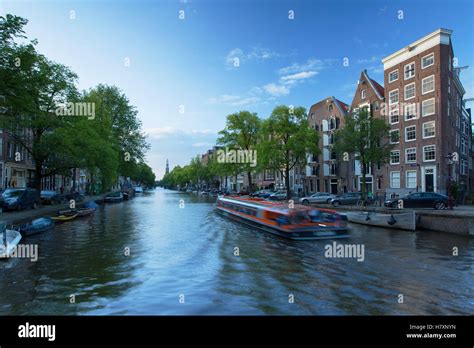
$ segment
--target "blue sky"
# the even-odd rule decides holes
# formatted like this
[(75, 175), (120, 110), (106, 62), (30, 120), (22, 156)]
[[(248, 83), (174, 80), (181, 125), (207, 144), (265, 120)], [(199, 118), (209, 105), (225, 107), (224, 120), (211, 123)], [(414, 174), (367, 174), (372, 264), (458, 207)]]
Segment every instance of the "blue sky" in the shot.
[[(226, 115), (242, 110), (257, 112), (262, 117), (267, 117), (275, 106), (281, 104), (304, 106), (308, 109), (314, 103), (332, 94), (349, 105), (361, 70), (366, 68), (371, 77), (383, 84), (382, 58), (441, 27), (452, 29), (454, 50), (460, 66), (469, 65), (470, 69), (463, 71), (461, 77), (467, 92), (465, 97), (474, 97), (474, 2), (467, 0), (352, 1), (188, 0), (165, 1), (161, 0), (44, 1), (0, 0), (0, 13), (11, 13), (25, 17), (30, 21), (26, 28), (28, 37), (39, 39), (38, 50), (53, 60), (71, 67), (79, 76), (79, 87), (86, 90), (102, 82), (120, 87), (137, 108), (152, 147), (146, 158), (160, 179), (163, 174), (167, 157), (171, 166), (186, 164), (194, 155), (203, 153), (215, 143), (218, 131), (224, 127)], [(350, 66), (343, 67), (343, 60), (347, 56)], [(294, 11), (294, 19), (289, 19), (289, 11)], [(235, 58), (239, 58), (239, 67), (234, 66)], [(184, 11), (184, 19), (179, 18), (180, 10)], [(399, 19), (399, 11), (403, 11), (403, 18)]]

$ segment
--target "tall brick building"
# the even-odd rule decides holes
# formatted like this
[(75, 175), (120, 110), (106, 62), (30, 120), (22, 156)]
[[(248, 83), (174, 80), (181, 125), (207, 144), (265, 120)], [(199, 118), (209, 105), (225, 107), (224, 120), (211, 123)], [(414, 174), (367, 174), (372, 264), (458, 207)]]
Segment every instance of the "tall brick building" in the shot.
[[(460, 129), (463, 116), (462, 98), (465, 91), (459, 79), (458, 70), (454, 66), (455, 59), (451, 39), (452, 30), (439, 29), (383, 59), (385, 93), (387, 105), (388, 120), (391, 126), (391, 132), (399, 134), (399, 140), (395, 145), (388, 169), (388, 185), (385, 192), (402, 195), (416, 191), (447, 193), (450, 179), (454, 182), (467, 181), (468, 170), (461, 167), (468, 156), (463, 144), (465, 138), (460, 136)], [(449, 155), (458, 152), (460, 161), (455, 162)]]
[(332, 149), (334, 141), (334, 132), (342, 127), (348, 114), (349, 106), (332, 96), (322, 100), (311, 106), (308, 116), (309, 125), (319, 133), (319, 142), (318, 146), (321, 151), (320, 155), (312, 154), (307, 154), (307, 161), (305, 183), (305, 193), (309, 194), (317, 192), (329, 192), (337, 194), (349, 191), (351, 183), (347, 180), (350, 174), (349, 162), (342, 162), (339, 157)]
[[(366, 70), (363, 70), (360, 75), (355, 93), (350, 107), (351, 113), (357, 112), (359, 109), (366, 108), (372, 117), (383, 117), (382, 113), (384, 101), (384, 88), (376, 81), (370, 78)], [(379, 163), (371, 163), (366, 174), (366, 192), (380, 195), (384, 195), (384, 189), (388, 181), (383, 164)], [(351, 158), (350, 164), (351, 170), (349, 170), (349, 181), (352, 183), (351, 188), (356, 191), (361, 191), (362, 181), (362, 167), (359, 161)]]

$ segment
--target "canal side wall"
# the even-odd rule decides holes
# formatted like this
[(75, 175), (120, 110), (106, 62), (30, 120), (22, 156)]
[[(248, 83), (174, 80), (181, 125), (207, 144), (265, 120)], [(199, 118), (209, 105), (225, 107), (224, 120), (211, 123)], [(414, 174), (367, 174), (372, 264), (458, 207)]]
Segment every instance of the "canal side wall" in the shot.
[[(429, 210), (413, 209), (416, 214), (416, 225), (417, 229), (434, 231), (474, 237), (474, 207), (471, 209), (440, 210)], [(324, 204), (315, 204), (316, 207), (332, 209), (338, 211), (374, 211), (379, 213), (392, 214), (401, 213), (403, 210), (381, 207), (370, 207), (368, 208), (356, 206), (345, 206), (333, 207), (332, 205)], [(409, 211), (407, 209), (403, 211)]]
[[(36, 209), (25, 210), (18, 212), (14, 211), (10, 212), (4, 212), (0, 213), (0, 224), (4, 224), (8, 228), (11, 226), (24, 224), (30, 222), (35, 219), (42, 217), (49, 217), (56, 216), (59, 210), (65, 210), (70, 208), (68, 203), (63, 204), (51, 205), (42, 205)], [(84, 206), (87, 202), (92, 201), (99, 203), (103, 202), (105, 194), (101, 195), (86, 197), (83, 202), (76, 203), (76, 208), (80, 208)]]

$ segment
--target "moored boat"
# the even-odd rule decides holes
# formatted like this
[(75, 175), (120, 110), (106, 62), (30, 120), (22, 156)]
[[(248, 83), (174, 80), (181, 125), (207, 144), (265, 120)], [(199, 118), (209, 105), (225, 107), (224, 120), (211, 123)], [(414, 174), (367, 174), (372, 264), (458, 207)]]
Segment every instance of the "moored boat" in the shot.
[(33, 220), (31, 223), (23, 225), (18, 228), (18, 230), (21, 234), (24, 237), (45, 232), (54, 228), (54, 222), (51, 218), (47, 217), (44, 217)]
[(82, 208), (75, 209), (71, 209), (63, 210), (59, 211), (59, 215), (72, 215), (76, 213), (77, 213), (77, 217), (81, 217), (90, 215), (94, 213), (96, 209), (84, 207)]
[(78, 216), (78, 213), (76, 212), (74, 213), (68, 213), (53, 217), (51, 217), (52, 220), (56, 222), (65, 222), (70, 221), (74, 219)]
[(19, 231), (4, 229), (0, 232), (0, 259), (2, 258), (6, 258), (10, 257), (13, 252), (14, 252), (22, 237)]
[(115, 203), (122, 202), (123, 200), (123, 196), (122, 192), (113, 192), (106, 194), (104, 198), (104, 202), (109, 203)]
[(416, 229), (416, 215), (414, 211), (407, 212), (392, 214), (385, 214), (373, 212), (348, 212), (344, 214), (347, 216), (348, 221), (361, 224), (380, 227), (395, 229), (399, 229), (415, 231)]
[(287, 204), (276, 202), (271, 202), (258, 198), (234, 197), (218, 197), (217, 202), (217, 211), (221, 214), (227, 217), (263, 231), (271, 233), (287, 238), (297, 240), (340, 238), (348, 236), (348, 230), (346, 224), (342, 216), (335, 211), (327, 209), (318, 209), (297, 204), (293, 208), (289, 208)]

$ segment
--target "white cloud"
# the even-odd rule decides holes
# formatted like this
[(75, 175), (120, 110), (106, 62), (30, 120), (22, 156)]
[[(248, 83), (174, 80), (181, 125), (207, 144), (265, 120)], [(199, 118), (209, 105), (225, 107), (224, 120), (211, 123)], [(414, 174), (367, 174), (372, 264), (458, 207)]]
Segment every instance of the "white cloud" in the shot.
[(286, 86), (282, 85), (278, 85), (274, 83), (271, 83), (264, 86), (263, 87), (266, 92), (273, 96), (284, 96), (289, 94), (290, 93), (290, 89)]
[(319, 71), (325, 68), (329, 65), (334, 62), (334, 59), (327, 59), (321, 60), (323, 59), (310, 58), (306, 62), (300, 63), (293, 63), (290, 65), (282, 68), (278, 70), (278, 74), (283, 75), (294, 74), (306, 71)]
[(192, 147), (212, 147), (216, 144), (214, 144), (207, 142), (198, 142), (193, 144), (192, 143)]
[(235, 106), (249, 105), (254, 104), (260, 101), (260, 98), (255, 96), (249, 96), (245, 97), (234, 95), (229, 95), (225, 94), (218, 97), (209, 98), (208, 102), (210, 103), (208, 104), (222, 104), (226, 105)]
[(315, 75), (319, 73), (315, 71), (304, 71), (290, 75), (282, 76), (280, 79), (283, 83), (292, 84), (297, 82), (298, 81), (310, 78)]
[(240, 48), (234, 48), (228, 52), (225, 58), (225, 62), (228, 68), (236, 68), (235, 64), (237, 59), (239, 64), (239, 65), (246, 62), (254, 60), (257, 61), (262, 61), (280, 57), (281, 55), (269, 49), (260, 47), (252, 47), (251, 50), (245, 52), (245, 51)]

